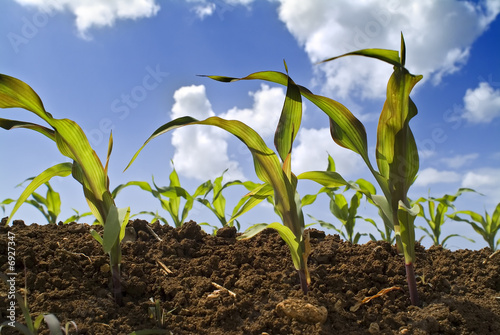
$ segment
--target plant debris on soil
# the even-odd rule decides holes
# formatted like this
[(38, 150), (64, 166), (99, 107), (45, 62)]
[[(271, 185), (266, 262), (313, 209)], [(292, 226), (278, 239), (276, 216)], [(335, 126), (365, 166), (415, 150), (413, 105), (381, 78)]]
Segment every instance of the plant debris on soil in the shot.
[[(177, 228), (136, 220), (130, 222), (127, 236), (122, 246), (122, 274), (124, 305), (119, 307), (113, 299), (110, 288), (109, 258), (89, 232), (92, 226), (85, 224), (70, 224), (26, 225), (21, 221), (15, 221), (12, 226), (0, 228), (0, 271), (7, 274), (7, 231), (15, 233), (16, 289), (27, 297), (32, 316), (52, 312), (63, 324), (73, 320), (78, 327), (78, 334), (125, 334), (144, 329), (167, 329), (173, 334), (253, 334), (257, 335), (332, 334), (500, 334), (500, 255), (487, 248), (478, 251), (462, 250), (452, 251), (438, 247), (424, 248), (417, 244), (416, 255), (416, 270), (421, 306), (410, 306), (403, 257), (387, 242), (369, 242), (363, 245), (355, 245), (342, 241), (338, 235), (327, 235), (321, 231), (310, 229), (312, 253), (309, 258), (311, 277), (310, 292), (304, 297), (286, 244), (281, 239), (277, 232), (268, 229), (248, 240), (237, 240), (236, 228), (221, 228), (215, 237), (205, 233), (193, 220)], [(0, 284), (0, 313), (3, 320), (7, 318), (8, 297), (6, 284)], [(164, 310), (164, 320), (150, 317), (149, 312), (155, 306), (150, 297)], [(19, 334), (8, 326), (1, 334)], [(17, 321), (24, 323), (21, 311), (16, 308)], [(40, 334), (50, 334), (42, 325)]]

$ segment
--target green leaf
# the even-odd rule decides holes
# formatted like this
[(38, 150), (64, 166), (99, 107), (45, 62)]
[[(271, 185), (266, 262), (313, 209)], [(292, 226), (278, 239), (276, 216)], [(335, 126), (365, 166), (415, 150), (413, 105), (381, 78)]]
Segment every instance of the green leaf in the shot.
[(302, 116), (302, 101), (299, 87), (294, 83), (292, 79), (288, 76), (287, 85), (287, 89), (285, 101), (274, 138), (274, 142), (279, 155), (282, 161), (285, 162), (288, 155), (291, 153), (294, 140), (300, 127)]
[(19, 208), (36, 189), (47, 182), (51, 179), (56, 176), (65, 177), (71, 173), (72, 169), (72, 163), (61, 163), (47, 169), (34, 178), (30, 183), (25, 189), (17, 200), (15, 205), (10, 214), (5, 226), (7, 226)]
[(417, 109), (415, 105), (409, 97), (411, 91), (417, 82), (421, 80), (422, 76), (417, 76), (411, 75), (405, 68), (395, 68), (387, 86), (387, 98), (381, 114), (377, 131), (377, 143), (376, 156), (380, 174), (392, 184), (391, 189), (392, 205), (395, 211), (399, 200), (405, 200), (407, 192), (410, 186), (414, 182), (419, 167), (418, 152), (413, 134), (409, 126), (409, 122), (417, 113)]
[(230, 224), (240, 216), (247, 212), (261, 202), (269, 197), (272, 197), (274, 193), (271, 185), (263, 183), (259, 185), (253, 190), (244, 197), (239, 200), (238, 204), (234, 208), (230, 219), (227, 224)]
[(0, 74), (0, 108), (23, 108), (32, 112), (39, 116), (47, 122), (47, 116), (42, 101), (32, 88), (22, 81), (16, 78), (2, 74)]
[(0, 127), (4, 129), (9, 130), (19, 128), (31, 129), (40, 133), (52, 140), (55, 141), (55, 133), (53, 130), (43, 126), (34, 123), (14, 120), (12, 120), (0, 118)]
[(105, 253), (110, 253), (113, 247), (116, 244), (120, 242), (124, 235), (124, 229), (128, 220), (130, 213), (130, 208), (122, 208), (118, 209), (117, 207), (113, 205), (108, 212), (106, 221), (104, 225), (103, 240), (103, 249)]
[(98, 243), (99, 241), (99, 244), (103, 245), (103, 240), (101, 236), (100, 236), (98, 232), (93, 229), (91, 229), (90, 232), (92, 236)]
[(398, 51), (393, 50), (381, 49), (371, 48), (373, 49), (364, 49), (352, 52), (347, 53), (342, 55), (326, 59), (318, 63), (323, 63), (331, 61), (342, 57), (351, 56), (361, 56), (378, 59), (398, 67), (404, 66), (404, 63), (400, 60)]
[(330, 188), (338, 187), (343, 186), (352, 185), (344, 179), (341, 175), (336, 172), (330, 171), (309, 171), (301, 174), (296, 177), (299, 179), (305, 179), (317, 182), (323, 186)]
[[(298, 85), (301, 95), (305, 97), (322, 110), (330, 117), (330, 125), (332, 136), (335, 142), (341, 146), (349, 149), (361, 155), (364, 160), (371, 169), (371, 164), (369, 161), (367, 149), (367, 138), (366, 131), (362, 123), (344, 106), (338, 102), (326, 97), (314, 94), (305, 87)], [(242, 78), (238, 78), (218, 76), (205, 76), (212, 79), (224, 82), (233, 82), (241, 80), (252, 80), (257, 79), (264, 80), (280, 84), (286, 86), (288, 85), (288, 75), (279, 72), (267, 71), (254, 73)]]

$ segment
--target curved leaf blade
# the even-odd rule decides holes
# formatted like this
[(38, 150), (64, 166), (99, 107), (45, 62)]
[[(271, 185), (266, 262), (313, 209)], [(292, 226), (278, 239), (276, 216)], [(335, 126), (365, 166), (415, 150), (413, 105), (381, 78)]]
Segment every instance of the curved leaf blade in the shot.
[(56, 176), (65, 177), (71, 174), (72, 170), (72, 163), (62, 163), (51, 167), (47, 169), (34, 178), (21, 194), (17, 200), (15, 205), (10, 214), (5, 226), (9, 224), (14, 215), (20, 207), (27, 199), (36, 189), (47, 182), (51, 179)]

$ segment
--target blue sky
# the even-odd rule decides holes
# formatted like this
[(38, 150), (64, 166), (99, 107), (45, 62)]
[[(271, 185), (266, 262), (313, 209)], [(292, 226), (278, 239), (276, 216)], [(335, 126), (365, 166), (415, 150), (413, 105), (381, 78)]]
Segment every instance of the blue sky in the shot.
[[(363, 1), (304, 1), (200, 0), (180, 1), (129, 0), (97, 1), (69, 0), (10, 0), (0, 2), (0, 72), (19, 78), (32, 86), (55, 117), (74, 119), (86, 131), (90, 142), (101, 157), (105, 156), (109, 133), (112, 128), (115, 143), (110, 165), (111, 187), (133, 180), (151, 181), (153, 174), (158, 185), (167, 185), (173, 161), (185, 188), (192, 192), (203, 181), (217, 177), (227, 168), (227, 180), (236, 178), (257, 181), (249, 153), (241, 143), (221, 131), (201, 126), (177, 130), (150, 143), (128, 171), (121, 173), (133, 154), (156, 128), (175, 117), (187, 115), (203, 118), (213, 115), (243, 120), (256, 129), (271, 145), (275, 127), (284, 100), (284, 88), (262, 82), (219, 83), (196, 75), (203, 74), (241, 76), (264, 70), (284, 71), (283, 58), (295, 82), (344, 103), (364, 124), (368, 131), (370, 150), (374, 153), (376, 124), (385, 96), (385, 86), (392, 69), (385, 63), (354, 57), (316, 66), (317, 61), (354, 50), (373, 47), (399, 50), (399, 33), (404, 32), (407, 48), (407, 67), (412, 73), (425, 75), (411, 95), (420, 112), (411, 122), (420, 152), (420, 174), (409, 195), (413, 199), (430, 194), (435, 197), (455, 193), (459, 187), (471, 187), (485, 195), (463, 194), (456, 203), (458, 209), (491, 212), (500, 200), (500, 44), (499, 1)], [(0, 131), (4, 163), (0, 167), (0, 199), (16, 198), (22, 191), (17, 184), (49, 167), (65, 160), (49, 140), (27, 130)], [(296, 172), (325, 169), (329, 152), (336, 161), (338, 171), (348, 179), (373, 179), (356, 154), (335, 146), (328, 133), (328, 120), (323, 113), (306, 103), (302, 127), (295, 144), (292, 169)], [(73, 214), (71, 208), (87, 211), (81, 188), (73, 179), (53, 179), (53, 186), (62, 196), (62, 220)], [(131, 188), (118, 195), (118, 207), (131, 206), (132, 212), (161, 210), (153, 197), (138, 189)], [(448, 221), (442, 234), (459, 233), (477, 240), (475, 245), (457, 237), (448, 242), (450, 248), (482, 248), (486, 243), (465, 224)], [(271, 207), (262, 205), (241, 218), (243, 228), (253, 223), (277, 221)], [(328, 201), (325, 195), (304, 211), (319, 219), (338, 224), (328, 210)], [(197, 203), (189, 217), (199, 222), (207, 221), (217, 226), (216, 218)], [(29, 222), (43, 222), (41, 215), (25, 204), (15, 217)], [(241, 187), (228, 188), (228, 214), (245, 191)], [(38, 121), (27, 112), (19, 110), (2, 110), (2, 117)], [(300, 194), (315, 193), (319, 186), (306, 182), (298, 186)], [(363, 202), (359, 214), (377, 219), (376, 210)], [(359, 221), (359, 230), (375, 232), (370, 225)]]

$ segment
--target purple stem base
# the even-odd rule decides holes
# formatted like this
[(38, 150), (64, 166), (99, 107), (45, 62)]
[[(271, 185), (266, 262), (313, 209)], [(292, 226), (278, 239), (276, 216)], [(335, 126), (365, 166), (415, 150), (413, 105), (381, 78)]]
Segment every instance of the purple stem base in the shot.
[(420, 304), (419, 297), (418, 299), (417, 284), (414, 269), (413, 263), (409, 263), (411, 264), (405, 264), (407, 280), (410, 298), (411, 304), (417, 306)]
[(304, 271), (298, 270), (297, 270), (299, 277), (300, 281), (300, 285), (302, 290), (305, 296), (308, 292), (308, 286), (306, 276)]

